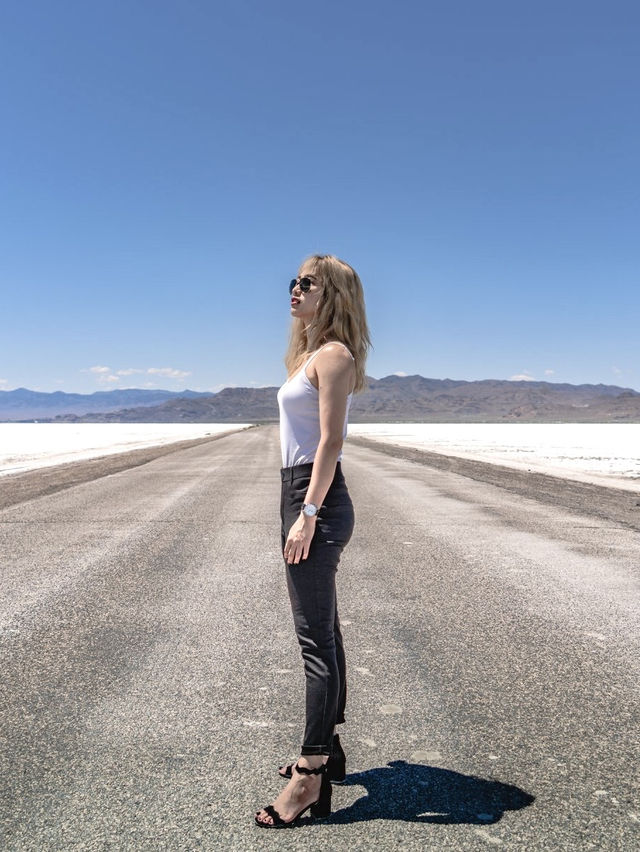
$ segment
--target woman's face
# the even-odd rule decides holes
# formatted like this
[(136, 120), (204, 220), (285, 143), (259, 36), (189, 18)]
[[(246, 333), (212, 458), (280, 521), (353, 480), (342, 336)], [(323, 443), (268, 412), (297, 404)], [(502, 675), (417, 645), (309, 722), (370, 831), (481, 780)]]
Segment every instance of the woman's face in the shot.
[(291, 315), (302, 319), (306, 322), (310, 321), (314, 315), (322, 293), (323, 285), (318, 276), (311, 271), (313, 267), (303, 264), (298, 273), (297, 278), (297, 282), (306, 277), (310, 279), (312, 283), (310, 290), (302, 292), (297, 284), (291, 294)]

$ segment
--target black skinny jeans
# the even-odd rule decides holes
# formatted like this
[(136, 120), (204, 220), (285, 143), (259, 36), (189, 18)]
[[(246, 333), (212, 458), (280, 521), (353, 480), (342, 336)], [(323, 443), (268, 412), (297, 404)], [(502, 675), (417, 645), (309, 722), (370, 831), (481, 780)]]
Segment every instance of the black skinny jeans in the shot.
[[(335, 578), (342, 551), (352, 535), (355, 521), (354, 509), (341, 468), (341, 462), (337, 462), (333, 480), (317, 516), (315, 529), (307, 557), (296, 564), (285, 561), (287, 582), (296, 633), (302, 652), (306, 681), (306, 722), (301, 755), (330, 755), (335, 725), (343, 722), (346, 700), (346, 664), (337, 606)], [(291, 527), (299, 516), (310, 481), (313, 466), (311, 462), (281, 469), (281, 538), (282, 554)]]

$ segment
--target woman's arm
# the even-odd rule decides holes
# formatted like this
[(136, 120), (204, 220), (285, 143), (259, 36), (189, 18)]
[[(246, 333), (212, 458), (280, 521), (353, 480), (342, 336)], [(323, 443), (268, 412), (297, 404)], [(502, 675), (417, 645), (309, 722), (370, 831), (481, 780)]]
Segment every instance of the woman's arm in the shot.
[[(349, 390), (353, 382), (355, 369), (353, 360), (341, 345), (333, 346), (328, 345), (314, 358), (318, 380), (320, 431), (321, 435), (314, 461), (311, 479), (304, 501), (320, 506), (328, 491), (335, 474), (337, 459), (343, 444), (343, 431)], [(315, 522), (315, 516), (310, 519)]]
[[(314, 460), (311, 478), (304, 501), (320, 507), (333, 480), (338, 456), (343, 443), (343, 431), (347, 405), (347, 399), (355, 374), (354, 361), (341, 345), (333, 346), (328, 345), (314, 358), (318, 380), (320, 430), (321, 436)], [(284, 554), (289, 563), (296, 563), (307, 558), (309, 549), (315, 530), (317, 516), (307, 516), (302, 511), (288, 533)]]

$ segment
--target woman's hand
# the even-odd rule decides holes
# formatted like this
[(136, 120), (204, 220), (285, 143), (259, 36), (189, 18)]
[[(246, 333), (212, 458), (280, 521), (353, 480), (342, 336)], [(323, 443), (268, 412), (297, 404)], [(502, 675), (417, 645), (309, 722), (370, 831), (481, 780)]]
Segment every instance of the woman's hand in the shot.
[(303, 560), (307, 558), (310, 546), (315, 530), (317, 516), (309, 516), (305, 515), (301, 512), (299, 516), (290, 528), (284, 550), (284, 556), (288, 564), (298, 564), (301, 558)]

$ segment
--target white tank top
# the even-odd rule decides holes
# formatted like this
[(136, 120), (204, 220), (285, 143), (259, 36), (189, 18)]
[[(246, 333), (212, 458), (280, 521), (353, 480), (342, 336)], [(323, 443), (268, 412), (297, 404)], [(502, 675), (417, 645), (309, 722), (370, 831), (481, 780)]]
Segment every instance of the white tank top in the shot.
[[(313, 385), (306, 374), (306, 368), (311, 361), (324, 347), (323, 346), (311, 355), (298, 372), (281, 386), (277, 395), (280, 414), (280, 437), (283, 468), (313, 461), (320, 441), (319, 402), (319, 392)], [(343, 431), (343, 439), (347, 437), (348, 414), (351, 401), (353, 396), (353, 392), (348, 395)], [(341, 448), (337, 461), (341, 461), (343, 453)], [(339, 341), (330, 341), (344, 346), (349, 351), (347, 347)]]

